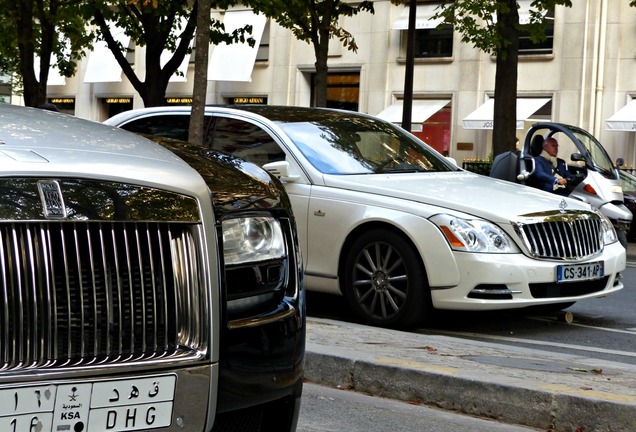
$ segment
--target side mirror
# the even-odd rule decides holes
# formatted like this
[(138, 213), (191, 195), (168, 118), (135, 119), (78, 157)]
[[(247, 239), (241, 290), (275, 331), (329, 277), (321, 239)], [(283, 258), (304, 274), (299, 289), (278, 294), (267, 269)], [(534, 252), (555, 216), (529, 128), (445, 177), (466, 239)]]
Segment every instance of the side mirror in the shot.
[(301, 178), (297, 175), (289, 173), (290, 169), (290, 164), (286, 161), (280, 161), (268, 163), (262, 166), (263, 169), (269, 172), (284, 182), (294, 182)]
[(576, 162), (585, 161), (585, 157), (581, 154), (579, 153), (572, 153), (570, 157), (571, 160)]
[(448, 156), (445, 156), (445, 159), (451, 163), (455, 166), (458, 167), (458, 165), (456, 159), (453, 158)]

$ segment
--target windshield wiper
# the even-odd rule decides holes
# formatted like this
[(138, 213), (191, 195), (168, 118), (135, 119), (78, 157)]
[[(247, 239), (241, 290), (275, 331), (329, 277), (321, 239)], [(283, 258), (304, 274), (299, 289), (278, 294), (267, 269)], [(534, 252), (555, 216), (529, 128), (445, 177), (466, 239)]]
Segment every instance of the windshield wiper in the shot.
[(428, 171), (424, 169), (419, 167), (413, 166), (408, 166), (410, 167), (394, 168), (388, 169), (381, 172), (388, 173), (409, 173), (422, 172), (426, 172)]

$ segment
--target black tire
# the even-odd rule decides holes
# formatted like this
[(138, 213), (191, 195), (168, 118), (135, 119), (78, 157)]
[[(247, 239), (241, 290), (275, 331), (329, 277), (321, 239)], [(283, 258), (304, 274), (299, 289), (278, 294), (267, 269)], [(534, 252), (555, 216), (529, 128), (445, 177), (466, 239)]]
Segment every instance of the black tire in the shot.
[(409, 328), (421, 323), (432, 310), (429, 290), (425, 272), (417, 253), (408, 241), (398, 234), (385, 230), (377, 229), (365, 233), (355, 240), (350, 249), (345, 262), (343, 291), (354, 313), (363, 320), (377, 326), (397, 328)]

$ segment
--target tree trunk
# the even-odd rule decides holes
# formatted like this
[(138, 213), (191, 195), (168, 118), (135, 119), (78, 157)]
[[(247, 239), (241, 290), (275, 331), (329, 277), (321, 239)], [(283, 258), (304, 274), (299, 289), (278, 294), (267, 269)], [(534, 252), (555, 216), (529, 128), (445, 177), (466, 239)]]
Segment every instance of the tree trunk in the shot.
[(165, 94), (169, 83), (170, 75), (166, 75), (169, 71), (164, 67), (162, 70), (160, 60), (163, 50), (163, 46), (153, 41), (153, 43), (147, 43), (146, 48), (145, 59), (146, 65), (144, 82), (142, 84), (143, 88), (143, 92), (138, 90), (144, 102), (144, 107), (152, 107), (165, 105)]
[(194, 70), (193, 96), (192, 107), (189, 126), (189, 142), (195, 144), (204, 145), (204, 140), (203, 131), (207, 85), (208, 53), (209, 38), (207, 29), (210, 27), (210, 18), (211, 0), (198, 0), (199, 5), (197, 18), (196, 45), (197, 49)]
[(35, 106), (39, 106), (47, 102), (47, 85), (51, 62), (51, 56), (53, 51), (54, 39), (57, 37), (55, 24), (49, 20), (49, 16), (54, 17), (58, 14), (56, 2), (50, 2), (48, 15), (44, 12), (42, 7), (39, 8), (41, 14), (39, 18), (41, 31), (41, 44), (39, 52), (40, 58), (40, 70), (36, 72), (39, 76), (37, 91), (36, 102)]
[(505, 14), (497, 13), (497, 25), (504, 40), (510, 43), (500, 48), (497, 54), (496, 65), (494, 112), (493, 141), (493, 157), (501, 153), (515, 149), (516, 135), (516, 107), (517, 91), (519, 34), (518, 27), (519, 17), (516, 0), (497, 0), (508, 4), (510, 12)]
[(18, 15), (18, 29), (19, 33), (18, 42), (20, 71), (23, 81), (23, 93), (25, 105), (33, 107), (37, 106), (38, 94), (38, 82), (35, 74), (34, 65), (34, 61), (35, 47), (33, 41), (34, 31), (32, 18), (34, 15), (34, 0), (25, 0), (18, 3), (19, 12)]
[[(329, 28), (320, 27), (315, 38), (312, 38), (316, 60), (315, 64), (316, 68), (315, 86), (314, 93), (314, 107), (327, 107), (327, 89), (328, 67), (329, 38), (330, 32)], [(322, 18), (326, 22), (330, 22), (330, 18), (326, 16)]]
[(412, 116), (413, 94), (414, 68), (414, 57), (415, 29), (417, 5), (417, 0), (409, 0), (409, 18), (408, 22), (406, 54), (405, 78), (403, 104), (402, 121), (401, 125), (403, 129), (410, 132), (412, 129)]
[[(18, 33), (19, 67), (23, 82), (23, 93), (25, 106), (36, 107), (42, 105), (47, 101), (47, 85), (56, 31), (55, 24), (49, 20), (57, 15), (58, 2), (50, 2), (48, 12), (42, 0), (24, 0), (18, 2)], [(35, 33), (34, 20), (38, 20), (40, 25), (40, 45), (37, 51), (34, 43)], [(35, 55), (39, 57), (40, 62), (38, 71), (35, 70)]]

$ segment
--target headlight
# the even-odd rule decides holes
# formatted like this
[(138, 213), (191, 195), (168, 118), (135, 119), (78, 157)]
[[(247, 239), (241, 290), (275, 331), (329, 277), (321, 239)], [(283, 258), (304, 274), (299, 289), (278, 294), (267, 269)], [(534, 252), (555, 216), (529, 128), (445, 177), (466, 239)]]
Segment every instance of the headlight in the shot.
[(476, 219), (464, 219), (445, 214), (440, 214), (432, 217), (431, 221), (439, 227), (449, 243), (452, 249), (460, 251), (491, 253), (510, 253), (517, 251), (507, 234), (496, 225), (484, 220)]
[(245, 217), (223, 220), (222, 225), (224, 256), (226, 265), (232, 265), (250, 262), (256, 262), (285, 257), (285, 245), (282, 230), (279, 221), (271, 217), (257, 217)]
[(601, 225), (602, 232), (604, 244), (607, 245), (618, 241), (618, 237), (613, 225), (609, 218), (605, 215), (599, 211), (598, 214), (600, 215), (602, 224)]

